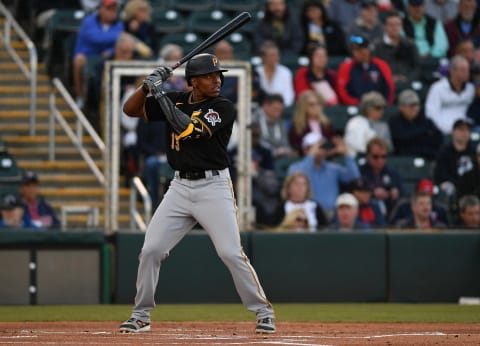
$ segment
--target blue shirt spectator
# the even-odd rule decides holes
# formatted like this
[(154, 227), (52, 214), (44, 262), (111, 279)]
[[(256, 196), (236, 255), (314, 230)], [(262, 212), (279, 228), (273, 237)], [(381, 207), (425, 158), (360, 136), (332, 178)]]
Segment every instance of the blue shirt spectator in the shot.
[[(308, 176), (312, 186), (313, 195), (313, 199), (317, 201), (331, 218), (335, 207), (336, 198), (338, 197), (341, 183), (345, 184), (360, 176), (356, 161), (351, 156), (345, 156), (345, 166), (325, 160), (327, 151), (325, 147), (325, 142), (321, 135), (317, 133), (309, 133), (304, 138), (302, 145), (305, 155), (303, 159), (292, 164), (288, 169), (287, 175), (289, 175), (295, 172), (303, 172)], [(337, 142), (337, 147), (340, 153), (345, 154), (347, 149), (345, 145), (339, 145)]]
[(3, 198), (0, 205), (0, 212), (1, 216), (0, 221), (0, 228), (15, 229), (26, 229), (39, 230), (39, 228), (32, 223), (30, 216), (26, 213), (20, 200), (16, 195), (10, 194), (6, 194)]

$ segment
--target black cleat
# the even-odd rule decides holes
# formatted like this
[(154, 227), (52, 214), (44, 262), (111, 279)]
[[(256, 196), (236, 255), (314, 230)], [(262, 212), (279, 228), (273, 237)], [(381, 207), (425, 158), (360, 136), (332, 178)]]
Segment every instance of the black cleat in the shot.
[(255, 332), (260, 333), (271, 334), (276, 332), (276, 329), (274, 319), (270, 317), (269, 317), (258, 320), (257, 319), (257, 324)]
[(126, 321), (126, 322), (122, 323), (119, 329), (120, 333), (138, 333), (143, 332), (150, 331), (150, 323), (139, 320), (135, 318), (131, 318)]

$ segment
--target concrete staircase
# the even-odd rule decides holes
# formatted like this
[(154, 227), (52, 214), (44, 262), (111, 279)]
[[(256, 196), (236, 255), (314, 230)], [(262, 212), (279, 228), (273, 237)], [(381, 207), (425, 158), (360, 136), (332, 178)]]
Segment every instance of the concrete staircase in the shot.
[[(0, 41), (0, 138), (4, 141), (9, 152), (14, 155), (20, 168), (37, 172), (39, 176), (41, 185), (41, 193), (55, 209), (60, 219), (63, 206), (87, 206), (99, 209), (100, 220), (100, 228), (104, 223), (104, 189), (97, 180), (59, 124), (56, 125), (56, 161), (49, 161), (48, 145), (49, 97), (51, 86), (44, 64), (39, 64), (37, 105), (36, 122), (36, 132), (35, 136), (30, 136), (30, 89), (29, 82), (11, 58)], [(123, 187), (123, 178), (119, 194), (120, 213), (118, 222), (121, 229), (130, 228), (130, 219), (128, 213), (128, 203), (129, 189)], [(88, 215), (82, 214), (68, 213), (67, 218), (67, 228), (86, 228)], [(98, 167), (102, 170), (104, 165), (101, 153), (90, 138), (85, 136), (82, 141), (96, 162)], [(60, 105), (62, 113), (74, 130), (75, 115), (63, 101), (57, 100)], [(28, 62), (28, 52), (23, 43), (12, 41), (22, 59)]]

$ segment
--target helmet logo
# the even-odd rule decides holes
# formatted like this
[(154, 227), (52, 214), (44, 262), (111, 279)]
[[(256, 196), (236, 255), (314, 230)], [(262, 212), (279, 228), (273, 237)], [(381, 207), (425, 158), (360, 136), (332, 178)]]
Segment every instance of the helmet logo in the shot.
[(218, 59), (215, 57), (213, 57), (212, 60), (212, 64), (213, 66), (217, 66), (218, 62)]
[(221, 123), (221, 119), (218, 113), (212, 109), (208, 109), (208, 111), (204, 116), (204, 117), (213, 127), (217, 122), (220, 123)]

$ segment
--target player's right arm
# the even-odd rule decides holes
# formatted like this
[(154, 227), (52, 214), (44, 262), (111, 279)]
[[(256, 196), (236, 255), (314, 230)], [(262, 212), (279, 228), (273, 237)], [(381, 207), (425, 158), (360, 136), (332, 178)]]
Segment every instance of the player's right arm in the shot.
[(133, 94), (127, 99), (123, 106), (123, 112), (127, 115), (131, 117), (144, 117), (144, 108), (146, 97), (148, 93), (148, 90), (145, 90), (143, 83), (139, 88), (137, 88)]

